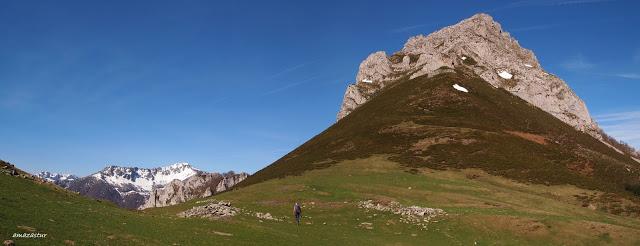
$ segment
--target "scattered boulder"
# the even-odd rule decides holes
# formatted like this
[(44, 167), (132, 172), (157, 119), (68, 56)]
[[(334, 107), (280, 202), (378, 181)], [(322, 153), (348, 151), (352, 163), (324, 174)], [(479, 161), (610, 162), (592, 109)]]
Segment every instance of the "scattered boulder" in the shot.
[(358, 225), (362, 228), (364, 228), (370, 230), (374, 229), (373, 226), (373, 224), (369, 222), (363, 222)]
[(282, 221), (282, 219), (277, 218), (273, 217), (270, 213), (267, 212), (267, 213), (256, 212), (255, 215), (257, 218), (267, 220), (278, 221)]
[(15, 246), (15, 242), (12, 240), (6, 240), (3, 242), (3, 246)]
[(221, 202), (206, 204), (208, 205), (193, 207), (192, 209), (176, 214), (180, 217), (186, 218), (191, 217), (198, 217), (202, 218), (215, 219), (226, 218), (234, 216), (241, 210), (231, 206), (231, 202), (219, 201)]
[(427, 224), (437, 217), (445, 216), (447, 215), (445, 211), (441, 209), (435, 208), (431, 208), (415, 206), (404, 206), (397, 202), (393, 201), (388, 203), (376, 202), (372, 200), (366, 200), (358, 203), (358, 207), (368, 210), (373, 210), (385, 212), (389, 212), (401, 216), (400, 221), (404, 223), (420, 226), (424, 229), (427, 229)]

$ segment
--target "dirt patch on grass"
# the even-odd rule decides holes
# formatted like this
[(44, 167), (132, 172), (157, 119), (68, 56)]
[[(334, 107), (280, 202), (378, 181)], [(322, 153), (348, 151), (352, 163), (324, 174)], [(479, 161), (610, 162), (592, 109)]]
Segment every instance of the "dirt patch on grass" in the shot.
[(594, 172), (594, 164), (588, 161), (584, 161), (586, 162), (577, 163), (567, 164), (567, 168), (572, 171), (584, 176), (593, 176)]
[(417, 124), (415, 122), (411, 121), (405, 121), (398, 124), (379, 130), (379, 133), (416, 133), (421, 131), (426, 126)]
[(356, 148), (355, 144), (352, 141), (348, 141), (342, 145), (343, 146), (331, 152), (334, 153), (339, 153), (351, 151), (355, 149)]
[(540, 237), (549, 235), (549, 227), (543, 223), (535, 219), (511, 216), (495, 215), (497, 216), (474, 216), (469, 218), (473, 226), (482, 228), (488, 231), (508, 231), (514, 234), (522, 236), (529, 236)]
[(415, 152), (420, 152), (425, 150), (429, 148), (430, 146), (440, 144), (446, 144), (452, 141), (452, 139), (447, 137), (443, 137), (441, 138), (438, 137), (434, 138), (425, 138), (413, 144), (413, 146), (409, 149)]
[(599, 193), (595, 192), (590, 194), (584, 193), (573, 196), (580, 202), (581, 202), (583, 207), (587, 207), (595, 210), (596, 209), (610, 213), (625, 216), (640, 217), (640, 205), (639, 201), (627, 199), (620, 195), (613, 193)]
[(20, 225), (16, 227), (19, 229), (27, 232), (36, 232), (36, 229), (32, 227)]
[(280, 191), (285, 192), (303, 191), (305, 189), (305, 185), (299, 184), (286, 184), (288, 185), (283, 185), (279, 187)]
[(565, 225), (559, 226), (559, 232), (565, 235), (573, 241), (566, 242), (570, 244), (577, 243), (576, 239), (581, 238), (589, 242), (598, 242), (607, 243), (613, 245), (635, 245), (637, 241), (638, 230), (611, 224), (591, 221), (571, 221)]
[(517, 131), (503, 131), (505, 132), (518, 137), (537, 143), (543, 145), (548, 145), (547, 138), (541, 135)]

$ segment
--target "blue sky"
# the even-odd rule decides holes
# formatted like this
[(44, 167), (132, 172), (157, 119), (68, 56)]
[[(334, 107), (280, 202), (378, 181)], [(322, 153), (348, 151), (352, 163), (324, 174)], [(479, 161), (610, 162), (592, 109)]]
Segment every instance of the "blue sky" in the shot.
[(409, 36), (430, 33), (479, 12), (488, 12), (525, 47), (533, 50), (545, 69), (560, 76), (585, 100), (590, 111), (612, 135), (640, 147), (640, 21), (638, 1), (569, 0), (504, 2), (498, 1), (318, 1), (253, 1), (27, 1), (0, 1), (0, 140), (0, 157), (32, 172), (46, 170), (86, 175), (111, 164), (150, 167), (185, 161), (207, 171), (237, 170), (253, 172), (269, 164), (334, 123), (345, 88), (353, 81), (359, 64), (370, 53), (381, 50), (391, 53), (400, 49)]

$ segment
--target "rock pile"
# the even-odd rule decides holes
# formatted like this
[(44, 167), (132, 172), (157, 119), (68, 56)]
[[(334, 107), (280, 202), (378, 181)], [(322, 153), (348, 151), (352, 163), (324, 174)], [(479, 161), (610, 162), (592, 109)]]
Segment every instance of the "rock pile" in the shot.
[(196, 202), (196, 204), (203, 203), (208, 203), (207, 205), (199, 206), (194, 207), (186, 211), (181, 212), (177, 214), (180, 217), (186, 218), (190, 217), (194, 217), (214, 219), (226, 218), (235, 216), (241, 214), (248, 216), (253, 216), (257, 218), (262, 222), (262, 220), (276, 221), (280, 222), (284, 221), (289, 218), (285, 216), (281, 217), (277, 217), (268, 212), (255, 212), (247, 209), (243, 209), (231, 206), (231, 203), (227, 201), (217, 201), (214, 199), (209, 199), (205, 200)]
[(178, 213), (178, 217), (196, 217), (212, 219), (217, 219), (231, 217), (236, 215), (241, 210), (238, 208), (232, 207), (230, 202), (221, 201), (219, 202), (213, 202), (206, 205), (202, 206), (193, 207), (192, 209)]
[(269, 213), (256, 212), (254, 215), (258, 218), (260, 219), (276, 221), (283, 221), (283, 219), (278, 218), (274, 217)]
[(360, 201), (357, 207), (368, 210), (366, 211), (373, 210), (384, 212), (388, 212), (401, 216), (400, 221), (404, 223), (416, 225), (421, 227), (426, 230), (427, 224), (437, 217), (445, 216), (447, 215), (445, 211), (441, 209), (435, 208), (431, 208), (415, 206), (404, 206), (397, 202), (393, 201), (385, 204), (371, 200), (364, 201)]

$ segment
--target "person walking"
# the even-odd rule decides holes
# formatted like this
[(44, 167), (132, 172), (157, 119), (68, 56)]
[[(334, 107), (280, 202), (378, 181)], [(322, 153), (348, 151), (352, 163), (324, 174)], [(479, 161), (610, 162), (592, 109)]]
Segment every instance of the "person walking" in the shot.
[(297, 201), (293, 208), (294, 215), (296, 220), (296, 224), (298, 225), (300, 224), (301, 214), (301, 208)]

